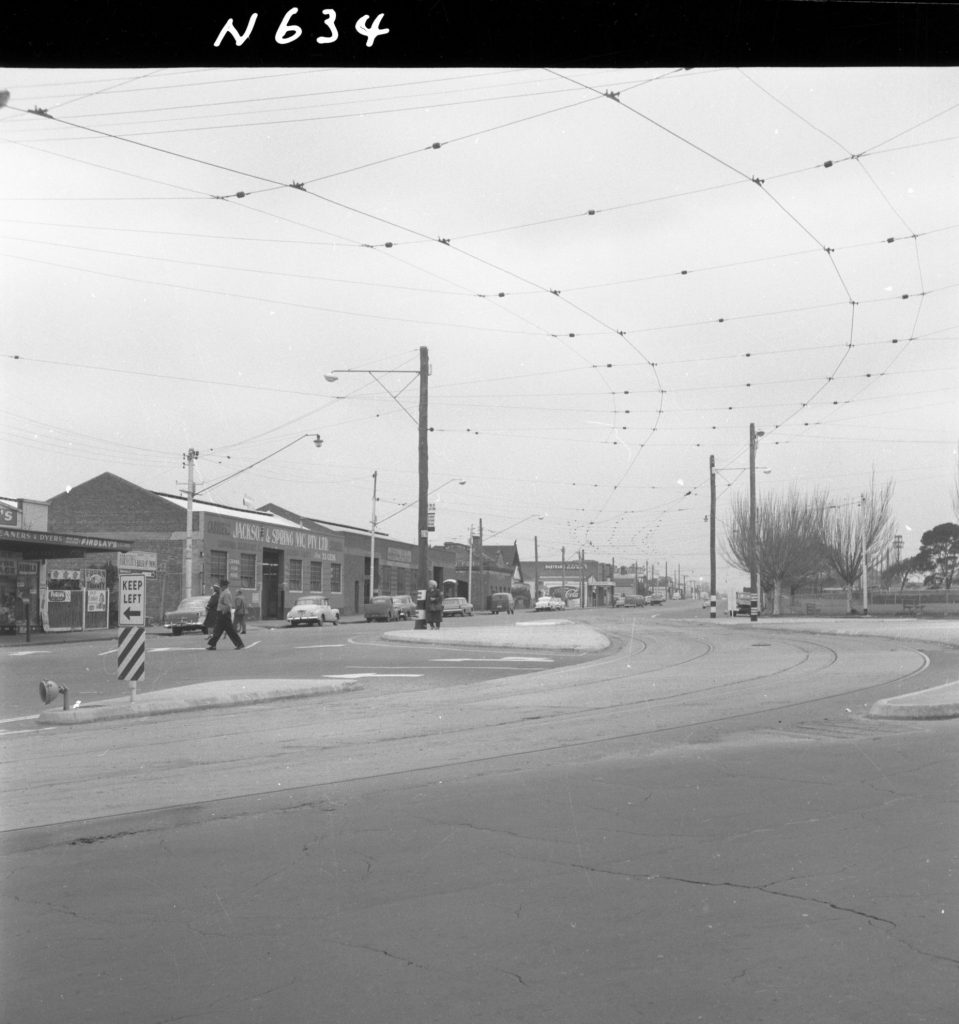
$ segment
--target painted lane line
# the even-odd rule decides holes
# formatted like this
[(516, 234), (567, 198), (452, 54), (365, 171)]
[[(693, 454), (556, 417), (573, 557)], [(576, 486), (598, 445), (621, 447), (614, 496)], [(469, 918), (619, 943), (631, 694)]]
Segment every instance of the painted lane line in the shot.
[(451, 658), (437, 658), (432, 660), (439, 662), (449, 662), (453, 663), (470, 662), (500, 663), (507, 662), (536, 663), (553, 663), (554, 659), (549, 657), (523, 656), (506, 656), (498, 658), (469, 657)]
[(339, 679), (346, 680), (370, 678), (422, 678), (424, 673), (386, 673), (364, 672), (360, 673), (329, 675), (325, 675), (321, 678), (328, 679)]
[(331, 643), (329, 644), (321, 644), (298, 646), (293, 649), (297, 650), (303, 650), (316, 649), (345, 647), (346, 643)]
[(27, 656), (37, 654), (51, 654), (50, 650), (39, 650), (17, 651), (9, 652), (8, 656), (13, 657)]

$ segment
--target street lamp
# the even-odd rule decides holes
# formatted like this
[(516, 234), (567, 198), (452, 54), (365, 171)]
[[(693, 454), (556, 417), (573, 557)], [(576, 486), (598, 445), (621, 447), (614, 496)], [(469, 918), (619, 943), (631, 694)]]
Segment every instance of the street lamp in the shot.
[[(416, 629), (426, 629), (425, 596), (428, 577), (428, 421), (428, 379), (430, 370), (427, 347), (419, 348), (420, 369), (413, 371), (395, 370), (346, 369), (332, 371), (324, 375), (325, 381), (335, 382), (340, 374), (357, 373), (368, 375), (418, 424), (418, 475), (419, 479), (418, 496), (418, 592)], [(403, 391), (392, 392), (378, 377), (387, 374), (407, 374), (419, 377), (419, 404), (418, 417), (414, 417), (399, 400), (398, 395)]]
[(247, 466), (197, 491), (194, 480), (194, 466), (201, 453), (192, 447), (183, 455), (188, 471), (185, 542), (184, 553), (184, 566), (183, 597), (192, 597), (193, 557), (194, 553), (193, 502), (195, 497), (241, 474), (284, 451), (305, 438), (312, 437), (314, 446), (320, 448), (324, 442), (319, 433), (312, 434), (308, 433), (299, 436), (282, 447)]

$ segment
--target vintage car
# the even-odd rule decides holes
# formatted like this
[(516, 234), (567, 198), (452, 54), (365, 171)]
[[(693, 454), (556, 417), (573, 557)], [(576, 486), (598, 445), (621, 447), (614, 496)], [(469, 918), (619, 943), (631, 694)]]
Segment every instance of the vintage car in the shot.
[(402, 619), (412, 619), (416, 613), (416, 604), (409, 595), (375, 595), (372, 599), (364, 605), (364, 616), (367, 622), (378, 620), (390, 622)]
[(492, 614), (497, 614), (502, 611), (508, 614), (514, 614), (515, 606), (515, 602), (511, 593), (507, 592), (498, 592), (490, 595), (489, 602), (489, 608)]
[(331, 607), (325, 595), (318, 593), (304, 594), (289, 611), (286, 617), (289, 626), (310, 625), (322, 626), (327, 623), (339, 625), (340, 615), (339, 610)]
[(180, 636), (183, 632), (194, 631), (199, 631), (205, 634), (209, 631), (205, 627), (206, 607), (210, 597), (206, 596), (191, 597), (183, 599), (174, 611), (164, 613), (162, 625), (164, 629), (171, 631), (173, 636)]
[(534, 607), (534, 611), (550, 611), (561, 610), (566, 607), (565, 603), (561, 598), (550, 595), (545, 595), (537, 599)]
[(460, 615), (464, 617), (473, 615), (473, 606), (466, 598), (460, 597), (448, 597), (443, 600), (443, 617)]

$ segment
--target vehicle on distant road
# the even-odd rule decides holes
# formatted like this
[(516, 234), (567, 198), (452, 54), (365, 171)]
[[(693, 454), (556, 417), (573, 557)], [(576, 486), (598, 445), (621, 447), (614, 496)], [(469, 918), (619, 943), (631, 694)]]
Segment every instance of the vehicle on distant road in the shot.
[(552, 611), (565, 609), (566, 605), (564, 601), (560, 598), (552, 595), (545, 595), (537, 599), (534, 607), (534, 611)]
[(752, 599), (753, 595), (751, 589), (747, 589), (742, 591), (737, 592), (735, 596), (735, 605), (732, 614), (733, 616), (742, 615), (752, 615)]
[(489, 607), (492, 614), (497, 614), (502, 611), (508, 614), (514, 614), (515, 602), (512, 594), (505, 592), (498, 592), (490, 595), (490, 602)]
[(473, 605), (466, 598), (460, 597), (450, 597), (443, 600), (443, 616), (445, 617), (458, 615), (462, 617), (473, 615)]
[(364, 605), (364, 617), (368, 623), (375, 620), (390, 622), (403, 619), (412, 619), (416, 613), (416, 604), (409, 595), (376, 595)]
[(325, 595), (317, 593), (303, 595), (289, 611), (286, 617), (289, 626), (310, 625), (322, 626), (327, 623), (339, 625), (340, 614), (338, 609), (331, 607)]
[(209, 596), (188, 597), (182, 600), (174, 611), (164, 613), (162, 624), (163, 629), (170, 630), (173, 636), (178, 636), (185, 632), (197, 630), (207, 635), (208, 630), (205, 624), (206, 612), (206, 606), (209, 600)]

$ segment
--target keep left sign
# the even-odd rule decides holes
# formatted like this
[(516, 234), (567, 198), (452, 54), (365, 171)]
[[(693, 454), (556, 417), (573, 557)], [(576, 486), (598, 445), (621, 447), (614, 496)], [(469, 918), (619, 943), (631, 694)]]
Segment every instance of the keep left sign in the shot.
[(123, 575), (119, 576), (120, 584), (120, 590), (119, 617), (121, 626), (145, 625), (145, 577), (141, 575)]

